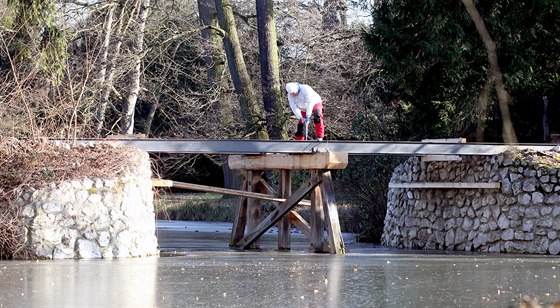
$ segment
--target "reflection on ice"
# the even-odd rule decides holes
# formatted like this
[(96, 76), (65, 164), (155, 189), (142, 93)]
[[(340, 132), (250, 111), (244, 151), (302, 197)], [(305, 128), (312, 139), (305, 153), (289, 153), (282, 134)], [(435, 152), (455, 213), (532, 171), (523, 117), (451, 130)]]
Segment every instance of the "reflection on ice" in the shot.
[(338, 255), (268, 251), (254, 252), (224, 251), (189, 251), (183, 256), (140, 259), (92, 260), (55, 260), (31, 262), (0, 261), (0, 307), (189, 307), (193, 306), (232, 307), (275, 307), (288, 305), (294, 307), (411, 307), (426, 306), (435, 307), (470, 306), (515, 307), (524, 295), (536, 298), (546, 305), (560, 299), (560, 260), (555, 258), (526, 256), (514, 257), (487, 255), (448, 255), (374, 252)]
[(96, 260), (73, 260), (23, 261), (0, 261), (0, 307), (146, 307), (152, 307), (156, 306), (155, 292), (157, 280), (157, 264), (158, 258), (153, 257), (141, 259)]
[[(537, 298), (544, 307), (560, 299), (560, 258), (546, 256), (517, 256), (494, 254), (474, 254), (391, 250), (386, 248), (349, 246), (350, 253), (345, 255), (315, 254), (305, 252), (306, 241), (298, 242), (293, 252), (279, 252), (273, 249), (258, 251), (232, 251), (227, 248), (228, 238), (227, 226), (222, 226), (225, 231), (197, 232), (195, 238), (172, 227), (164, 242), (182, 253), (172, 257), (130, 259), (98, 260), (0, 261), (0, 307), (256, 307), (453, 307), (460, 306), (517, 307), (524, 295)], [(274, 240), (265, 240), (264, 247), (276, 247)]]

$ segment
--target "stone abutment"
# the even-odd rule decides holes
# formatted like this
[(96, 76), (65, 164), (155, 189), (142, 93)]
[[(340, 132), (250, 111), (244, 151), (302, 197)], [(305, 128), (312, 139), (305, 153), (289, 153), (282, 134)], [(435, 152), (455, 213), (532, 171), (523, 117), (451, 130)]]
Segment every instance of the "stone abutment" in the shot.
[(405, 183), (428, 183), (427, 187), (433, 187), (440, 183), (499, 183), (499, 188), (390, 188), (388, 192), (388, 205), (382, 242), (391, 247), (413, 248), (422, 249), (545, 254), (558, 255), (560, 251), (560, 190), (558, 160), (558, 152), (507, 152), (492, 156), (465, 156), (459, 161), (435, 161), (425, 162), (416, 157), (409, 159), (395, 169), (391, 181), (392, 186), (406, 186)]
[(128, 172), (118, 177), (108, 179), (88, 178), (54, 184), (38, 189), (27, 189), (14, 201), (13, 206), (19, 209), (23, 222), (25, 237), (25, 245), (33, 251), (38, 258), (56, 259), (63, 258), (107, 258), (140, 257), (159, 254), (155, 232), (155, 215), (154, 211), (150, 161), (147, 153), (138, 151), (134, 166), (127, 166)]

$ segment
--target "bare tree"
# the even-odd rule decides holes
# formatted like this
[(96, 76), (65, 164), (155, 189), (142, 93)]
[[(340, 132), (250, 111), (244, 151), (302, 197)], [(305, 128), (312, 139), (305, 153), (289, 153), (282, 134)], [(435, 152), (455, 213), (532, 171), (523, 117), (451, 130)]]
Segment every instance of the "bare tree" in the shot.
[(206, 61), (208, 88), (210, 90), (216, 90), (216, 97), (213, 101), (212, 105), (220, 120), (229, 123), (233, 122), (231, 110), (224, 93), (227, 86), (227, 81), (225, 71), (227, 70), (222, 38), (226, 34), (219, 27), (216, 8), (214, 0), (198, 0), (198, 7), (200, 20), (203, 27), (201, 33), (206, 53), (205, 57)]
[[(111, 87), (114, 74), (112, 68), (113, 60), (109, 65), (109, 48), (111, 45), (111, 41), (113, 30), (114, 13), (116, 9), (116, 4), (109, 7), (105, 20), (103, 40), (99, 54), (98, 63), (98, 73), (97, 80), (99, 88), (98, 105), (97, 104), (93, 125), (95, 125), (95, 131), (98, 136), (101, 136)], [(118, 54), (120, 47), (120, 39), (118, 42), (113, 44), (112, 54), (114, 55)], [(110, 59), (114, 60), (114, 56)]]
[(123, 106), (122, 110), (123, 114), (121, 127), (121, 131), (126, 134), (132, 134), (134, 127), (134, 116), (136, 105), (140, 90), (141, 68), (143, 52), (144, 52), (144, 32), (150, 5), (150, 0), (138, 0), (137, 4), (139, 8), (137, 17), (137, 27), (135, 31), (133, 47), (134, 66), (132, 70), (129, 74), (129, 82), (130, 86), (127, 99), (123, 102)]
[[(490, 67), (489, 74), (493, 81), (498, 97), (500, 110), (502, 118), (502, 134), (505, 143), (517, 143), (517, 138), (513, 126), (509, 110), (510, 97), (504, 85), (500, 68), (498, 64), (498, 59), (496, 51), (496, 45), (489, 33), (481, 16), (472, 0), (462, 0), (462, 1), (474, 24), (486, 48), (486, 50)], [(483, 106), (482, 110), (487, 110)]]
[[(226, 69), (225, 61), (226, 61), (223, 47), (222, 38), (225, 34), (219, 27), (216, 8), (214, 0), (198, 0), (198, 8), (200, 20), (203, 27), (201, 33), (206, 52), (206, 62), (208, 85), (209, 90), (216, 90), (216, 98), (212, 106), (213, 111), (221, 122), (226, 125), (231, 125), (234, 121), (232, 112), (227, 100), (225, 93), (227, 79), (224, 73)], [(224, 180), (224, 187), (229, 188), (239, 188), (241, 180), (240, 175), (229, 168), (228, 161), (228, 155), (221, 155), (220, 157)]]
[(236, 92), (239, 96), (239, 100), (244, 119), (246, 121), (247, 135), (255, 139), (270, 139), (263, 124), (264, 123), (260, 106), (257, 102), (255, 91), (248, 73), (237, 32), (237, 28), (234, 17), (232, 4), (230, 0), (216, 0), (216, 5), (220, 26), (226, 32), (223, 40), (231, 76)]
[(276, 36), (276, 25), (274, 15), (273, 0), (256, 0), (258, 26), (260, 65), (262, 92), (264, 107), (266, 114), (268, 132), (272, 139), (287, 139), (287, 133), (284, 128), (284, 124), (286, 120), (281, 103), (282, 97), (282, 88), (280, 83), (279, 60), (279, 55)]

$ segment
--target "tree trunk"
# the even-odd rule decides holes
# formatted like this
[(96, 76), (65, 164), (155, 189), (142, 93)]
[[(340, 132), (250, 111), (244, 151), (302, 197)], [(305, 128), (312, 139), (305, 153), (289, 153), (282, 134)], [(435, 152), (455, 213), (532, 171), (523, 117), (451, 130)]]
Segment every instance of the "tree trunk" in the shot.
[[(106, 40), (109, 45), (107, 53), (107, 64), (105, 68), (105, 72), (99, 72), (104, 75), (101, 85), (95, 119), (96, 122), (94, 127), (97, 135), (101, 137), (103, 133), (103, 129), (105, 122), (105, 116), (109, 101), (110, 94), (112, 90), (115, 72), (114, 68), (116, 59), (119, 55), (122, 44), (121, 36), (123, 27), (124, 18), (126, 10), (126, 3), (121, 2), (118, 7), (119, 8), (119, 12), (116, 17), (118, 21), (118, 25), (115, 31), (115, 35), (112, 35), (112, 26), (107, 26), (106, 30), (110, 31), (106, 35)], [(112, 20), (108, 20), (107, 22), (112, 24)], [(116, 39), (116, 42), (111, 40)]]
[[(230, 107), (227, 103), (223, 89), (227, 88), (224, 82), (228, 81), (224, 78), (225, 64), (225, 55), (219, 50), (223, 50), (222, 38), (215, 29), (219, 27), (215, 3), (215, 0), (198, 0), (198, 7), (201, 24), (205, 27), (201, 34), (206, 46), (206, 61), (208, 86), (209, 90), (217, 91), (217, 98), (212, 105), (212, 109), (222, 123), (231, 124), (234, 122)], [(220, 155), (225, 188), (236, 189), (240, 187), (242, 180), (240, 174), (229, 168), (228, 161), (228, 155)]]
[(502, 132), (504, 143), (517, 143), (517, 139), (511, 118), (509, 108), (510, 97), (503, 83), (501, 71), (498, 64), (498, 59), (496, 51), (496, 46), (485, 26), (484, 22), (472, 0), (462, 0), (463, 3), (475, 25), (478, 32), (485, 45), (489, 62), (491, 74), (492, 75), (499, 102), (499, 106), (502, 118)]
[(213, 111), (217, 113), (219, 120), (223, 123), (233, 123), (231, 109), (225, 96), (224, 90), (227, 86), (227, 81), (224, 77), (224, 73), (226, 68), (225, 62), (226, 60), (223, 51), (223, 47), (222, 38), (215, 29), (219, 28), (215, 2), (214, 0), (198, 0), (198, 7), (201, 24), (206, 27), (202, 31), (202, 37), (206, 48), (206, 61), (207, 73), (208, 89), (218, 92), (212, 106)]
[(226, 33), (223, 40), (231, 76), (237, 95), (238, 93), (241, 110), (246, 124), (247, 136), (256, 139), (270, 139), (263, 124), (262, 113), (257, 101), (254, 89), (251, 82), (244, 60), (240, 43), (238, 38), (236, 26), (233, 13), (232, 5), (230, 0), (216, 0), (216, 6), (219, 22), (221, 27)]
[(162, 95), (160, 94), (161, 92), (161, 87), (158, 87), (160, 91), (158, 91), (158, 93), (154, 95), (154, 101), (150, 103), (150, 107), (145, 123), (144, 132), (145, 136), (150, 137), (152, 133), (151, 128), (155, 114), (160, 105), (159, 103), (161, 99)]
[(150, 0), (139, 0), (140, 8), (138, 12), (138, 19), (137, 28), (135, 32), (135, 39), (133, 48), (134, 56), (134, 69), (129, 73), (130, 87), (128, 97), (123, 103), (123, 109), (122, 107), (123, 116), (121, 120), (121, 132), (125, 134), (132, 134), (134, 127), (134, 116), (135, 108), (139, 94), (141, 73), (141, 65), (143, 48), (144, 34), (147, 16), (149, 11)]
[(106, 18), (104, 30), (104, 39), (102, 45), (101, 44), (100, 56), (98, 60), (98, 85), (99, 83), (98, 104), (95, 113), (93, 127), (94, 125), (97, 137), (101, 137), (105, 118), (105, 114), (108, 103), (108, 94), (110, 90), (109, 81), (107, 70), (109, 65), (108, 60), (109, 48), (112, 35), (115, 6), (111, 6)]
[(276, 29), (273, 5), (273, 0), (256, 0), (260, 59), (262, 91), (264, 108), (266, 115), (267, 130), (269, 135), (272, 139), (287, 139), (288, 135), (284, 126), (285, 118), (282, 106), (282, 88), (280, 83), (279, 62), (279, 55), (276, 38)]

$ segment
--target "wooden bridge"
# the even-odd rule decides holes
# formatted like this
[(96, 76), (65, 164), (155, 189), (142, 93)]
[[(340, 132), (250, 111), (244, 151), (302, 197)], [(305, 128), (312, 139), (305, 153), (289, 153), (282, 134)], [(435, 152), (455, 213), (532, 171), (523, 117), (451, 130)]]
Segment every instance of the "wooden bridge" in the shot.
[(468, 143), (463, 139), (432, 139), (419, 142), (407, 142), (397, 141), (393, 142), (359, 141), (291, 141), (269, 140), (209, 140), (175, 139), (143, 139), (113, 139), (125, 145), (136, 147), (148, 152), (206, 154), (238, 154), (243, 155), (273, 153), (300, 154), (322, 152), (330, 152), (347, 153), (351, 155), (394, 155), (401, 156), (448, 155), (493, 155), (512, 149), (531, 149), (539, 151), (546, 151), (554, 148), (556, 144), (518, 144), (512, 145), (481, 143)]
[[(316, 252), (345, 253), (345, 248), (340, 229), (330, 170), (346, 168), (348, 161), (348, 155), (379, 155), (420, 156), (428, 160), (460, 160), (460, 155), (493, 155), (512, 149), (530, 149), (538, 151), (548, 151), (554, 148), (555, 144), (518, 144), (514, 145), (466, 143), (464, 139), (443, 139), (414, 142), (304, 141), (238, 140), (182, 140), (126, 139), (113, 139), (120, 143), (154, 153), (227, 154), (230, 168), (241, 170), (244, 179), (241, 190), (236, 190), (162, 180), (154, 180), (154, 186), (175, 187), (203, 191), (210, 191), (241, 196), (231, 236), (230, 246), (248, 249), (259, 247), (259, 237), (276, 224), (279, 230), (278, 248), (282, 250), (290, 249), (290, 226), (295, 226), (310, 238), (310, 250)], [(296, 190), (292, 193), (291, 170), (310, 170), (310, 178)], [(278, 170), (278, 187), (277, 191), (262, 178), (264, 170)], [(292, 209), (299, 204), (309, 205), (311, 209), (311, 218), (309, 223)], [(261, 217), (260, 200), (268, 200), (276, 203), (276, 208), (264, 218)], [(309, 194), (311, 201), (302, 200)]]

